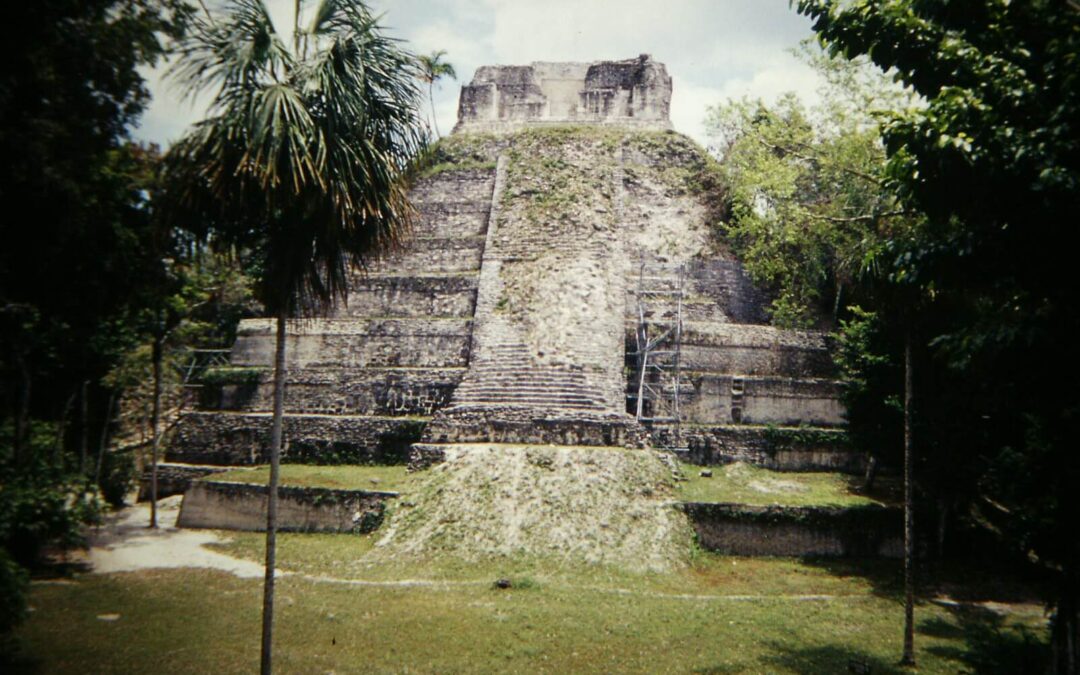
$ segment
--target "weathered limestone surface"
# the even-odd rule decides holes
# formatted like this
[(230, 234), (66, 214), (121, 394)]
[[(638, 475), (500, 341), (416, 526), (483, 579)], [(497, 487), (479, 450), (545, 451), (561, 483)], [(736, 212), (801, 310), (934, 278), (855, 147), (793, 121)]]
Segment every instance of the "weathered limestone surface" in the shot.
[(847, 444), (845, 435), (840, 430), (808, 429), (797, 427), (765, 427), (743, 424), (725, 424), (721, 425), (692, 425), (683, 427), (677, 444), (670, 427), (653, 431), (653, 442), (667, 446), (682, 445), (683, 449), (678, 451), (685, 460), (697, 465), (713, 465), (743, 462), (777, 471), (861, 473), (865, 471), (865, 455), (850, 448)]
[(803, 556), (807, 555), (863, 557), (867, 556), (898, 557), (902, 554), (902, 512), (899, 508), (877, 507), (842, 508), (830, 507), (762, 507), (731, 504), (687, 503), (682, 506), (690, 517), (701, 547), (724, 554), (751, 556)]
[[(369, 532), (377, 529), (383, 520), (385, 500), (398, 496), (397, 493), (308, 487), (282, 486), (279, 490), (278, 513), (278, 527), (280, 531), (303, 532)], [(266, 526), (267, 486), (263, 485), (205, 480), (193, 481), (185, 493), (177, 524), (181, 527), (222, 529), (248, 531), (264, 531)]]
[(478, 69), (471, 83), (463, 87), (459, 104), (459, 120), (454, 131), (511, 131), (525, 124), (560, 123), (576, 123), (606, 124), (644, 128), (670, 128), (669, 112), (672, 86), (664, 65), (656, 62), (647, 54), (634, 59), (585, 63), (559, 63), (535, 62), (526, 66), (485, 66)]
[[(159, 462), (157, 469), (158, 476), (157, 495), (159, 499), (184, 493), (190, 486), (193, 481), (221, 471), (223, 467), (210, 465), (176, 464), (165, 462)], [(150, 469), (146, 469), (140, 478), (137, 499), (138, 503), (151, 499), (151, 484), (152, 478)]]
[[(427, 418), (448, 403), (468, 364), (478, 276), (490, 210), (495, 171), (475, 168), (440, 172), (419, 182), (412, 195), (418, 215), (411, 236), (403, 247), (374, 262), (365, 273), (357, 273), (351, 282), (349, 301), (324, 318), (289, 321), (287, 344), (285, 461), (334, 462), (402, 462)], [(266, 461), (272, 403), (271, 369), (275, 337), (274, 322), (266, 318), (242, 321), (229, 359), (234, 366), (262, 368), (260, 381), (206, 387), (201, 394), (202, 410), (185, 416), (174, 433), (167, 453), (171, 460), (215, 464), (245, 464)]]
[[(682, 271), (684, 293), (680, 391), (682, 435), (660, 422), (649, 428), (654, 444), (681, 447), (702, 462), (743, 460), (781, 468), (857, 469), (862, 459), (834, 449), (783, 449), (765, 437), (765, 425), (835, 427), (843, 425), (843, 412), (825, 332), (780, 330), (767, 325), (766, 298), (714, 234), (720, 215), (705, 153), (690, 140), (667, 131), (671, 83), (664, 66), (645, 56), (624, 61), (484, 67), (462, 92), (457, 133), (442, 143), (440, 164), (411, 190), (418, 218), (405, 245), (374, 262), (350, 282), (350, 301), (325, 317), (289, 323), (286, 456), (307, 461), (385, 461), (404, 458), (409, 439), (435, 443), (516, 443), (641, 446), (650, 439), (632, 417), (632, 352), (642, 283), (653, 291), (673, 290)], [(269, 319), (244, 320), (231, 354), (232, 365), (262, 369), (261, 379), (205, 388), (201, 410), (182, 420), (169, 449), (170, 460), (210, 463), (251, 463), (264, 459), (269, 423), (274, 326)], [(670, 318), (672, 306), (650, 300), (641, 315), (649, 322)]]
[[(285, 414), (284, 433), (287, 443), (282, 456), (284, 462), (321, 463), (379, 464), (404, 463), (407, 459), (409, 446), (420, 439), (420, 432), (428, 418), (337, 415)], [(247, 465), (268, 462), (271, 425), (271, 414), (267, 412), (249, 412), (233, 413), (200, 411), (187, 414), (176, 430), (166, 456), (166, 460), (213, 465)]]

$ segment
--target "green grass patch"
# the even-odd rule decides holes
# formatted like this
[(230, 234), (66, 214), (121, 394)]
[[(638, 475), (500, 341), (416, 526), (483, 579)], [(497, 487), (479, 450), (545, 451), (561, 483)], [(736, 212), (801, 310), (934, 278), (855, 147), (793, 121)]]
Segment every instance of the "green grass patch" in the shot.
[[(586, 576), (554, 583), (526, 575), (511, 589), (495, 589), (490, 568), (473, 569), (474, 583), (356, 585), (285, 576), (278, 581), (274, 663), (278, 672), (577, 672), (843, 673), (852, 663), (867, 664), (875, 674), (904, 672), (896, 666), (901, 649), (903, 608), (895, 591), (876, 587), (853, 565), (832, 568), (786, 560), (752, 561), (711, 556), (691, 570), (678, 575), (685, 593), (658, 592), (650, 578), (625, 588), (625, 580)], [(22, 650), (4, 672), (125, 673), (252, 672), (258, 666), (260, 582), (205, 570), (175, 570), (77, 577), (69, 584), (34, 585), (31, 595), (32, 617), (17, 633)], [(1037, 605), (1012, 606), (1002, 614), (977, 605), (948, 607), (923, 600), (917, 608), (917, 655), (920, 673), (991, 672), (1041, 672), (1046, 639), (1045, 619)], [(304, 535), (313, 548), (321, 546), (321, 536)], [(792, 595), (791, 589), (806, 589), (815, 597)]]
[[(864, 494), (858, 491), (862, 481), (861, 477), (835, 473), (795, 473), (774, 471), (742, 463), (733, 463), (728, 465), (705, 467), (687, 464), (680, 465), (688, 480), (679, 483), (677, 490), (678, 498), (684, 501), (732, 503), (762, 506), (771, 505), (794, 506), (845, 506), (886, 505), (895, 503), (896, 491), (895, 481), (879, 477), (874, 493)], [(701, 477), (702, 470), (712, 471), (712, 478)]]
[[(404, 465), (362, 465), (318, 465), (284, 464), (281, 467), (280, 480), (282, 485), (344, 489), (358, 489), (399, 492), (405, 490), (410, 483), (410, 477)], [(259, 466), (248, 468), (239, 468), (210, 476), (211, 480), (228, 482), (266, 484), (269, 479), (269, 466)]]

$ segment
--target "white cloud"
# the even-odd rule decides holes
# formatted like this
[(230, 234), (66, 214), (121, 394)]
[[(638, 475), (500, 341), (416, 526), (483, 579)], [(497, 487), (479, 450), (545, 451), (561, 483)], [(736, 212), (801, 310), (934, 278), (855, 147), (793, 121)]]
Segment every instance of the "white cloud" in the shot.
[[(654, 0), (373, 0), (375, 12), (384, 12), (383, 22), (391, 34), (406, 40), (410, 49), (421, 54), (444, 48), (447, 60), (456, 67), (460, 81), (444, 80), (435, 91), (435, 105), (440, 129), (445, 134), (455, 125), (459, 86), (469, 81), (477, 67), (487, 64), (524, 64), (535, 60), (584, 61), (631, 58), (647, 52), (666, 65), (675, 82), (671, 117), (676, 128), (703, 142), (702, 120), (707, 106), (731, 97), (752, 96), (772, 100), (780, 93), (791, 90), (812, 101), (818, 84), (811, 71), (786, 52), (810, 34), (809, 21), (795, 14), (784, 0), (671, 0), (659, 8)], [(203, 115), (203, 106), (180, 103), (175, 92), (162, 85), (160, 68), (151, 74), (150, 83), (155, 97), (136, 136), (163, 143), (176, 139), (188, 124)], [(291, 35), (292, 0), (269, 0), (272, 18), (282, 33)]]

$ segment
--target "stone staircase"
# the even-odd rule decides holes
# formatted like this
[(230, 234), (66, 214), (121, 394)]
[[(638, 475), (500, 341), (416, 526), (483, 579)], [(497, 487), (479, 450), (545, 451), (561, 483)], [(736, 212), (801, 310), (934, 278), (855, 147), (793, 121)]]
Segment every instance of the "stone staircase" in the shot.
[(536, 364), (523, 344), (497, 344), (485, 347), (489, 357), (481, 364), (469, 370), (468, 375), (455, 391), (452, 402), (456, 405), (496, 404), (567, 410), (606, 410), (602, 389), (591, 384), (583, 368), (576, 366), (542, 365)]
[[(430, 416), (447, 406), (469, 363), (478, 279), (492, 203), (494, 171), (490, 169), (448, 170), (420, 180), (411, 195), (417, 212), (412, 231), (402, 246), (351, 277), (349, 300), (322, 318), (291, 321), (288, 330), (284, 460), (298, 462), (404, 462)], [(179, 465), (238, 465), (266, 462), (269, 439), (275, 323), (267, 318), (242, 321), (230, 357), (231, 366), (262, 372), (258, 381), (220, 384), (201, 392), (201, 408), (186, 415), (179, 423), (166, 450), (166, 459)]]

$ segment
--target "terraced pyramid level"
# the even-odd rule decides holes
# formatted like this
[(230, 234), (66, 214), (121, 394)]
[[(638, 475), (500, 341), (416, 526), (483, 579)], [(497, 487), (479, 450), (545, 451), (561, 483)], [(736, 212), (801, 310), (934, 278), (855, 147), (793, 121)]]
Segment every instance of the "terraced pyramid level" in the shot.
[[(285, 460), (321, 463), (405, 462), (415, 443), (417, 452), (438, 455), (440, 445), (458, 443), (555, 444), (573, 446), (675, 446), (696, 463), (748, 461), (779, 469), (860, 469), (859, 458), (842, 448), (843, 411), (824, 332), (779, 330), (766, 324), (765, 299), (717, 235), (717, 182), (707, 153), (687, 138), (666, 129), (670, 82), (662, 65), (645, 58), (607, 64), (535, 64), (514, 69), (485, 68), (463, 92), (459, 126), (436, 150), (436, 162), (411, 190), (418, 217), (406, 246), (353, 276), (348, 303), (324, 317), (289, 324)], [(264, 462), (268, 448), (273, 326), (269, 319), (244, 320), (230, 358), (241, 378), (204, 387), (201, 408), (183, 417), (168, 446), (169, 462), (232, 465)], [(663, 326), (680, 318), (679, 386), (654, 382), (655, 398), (642, 404), (652, 422), (636, 420), (641, 376), (633, 353), (641, 326)], [(660, 399), (679, 401), (677, 419), (660, 413)], [(585, 78), (574, 91), (571, 75)]]

